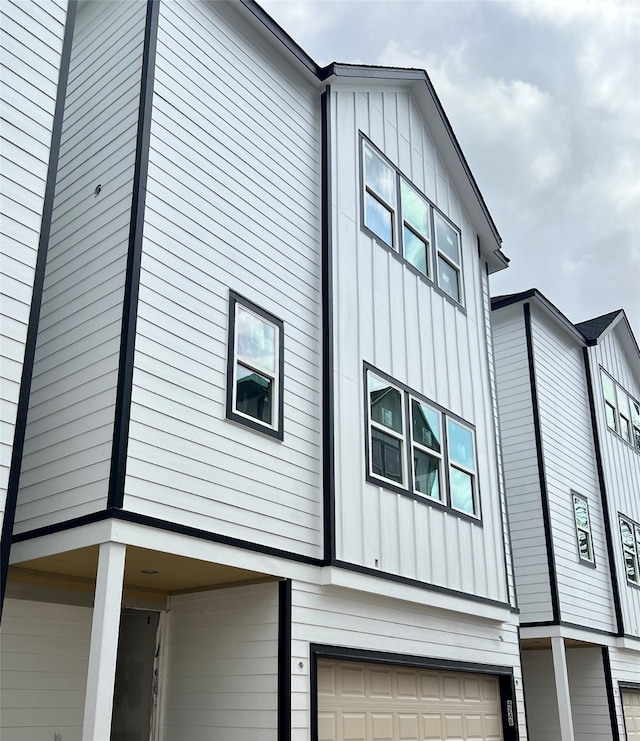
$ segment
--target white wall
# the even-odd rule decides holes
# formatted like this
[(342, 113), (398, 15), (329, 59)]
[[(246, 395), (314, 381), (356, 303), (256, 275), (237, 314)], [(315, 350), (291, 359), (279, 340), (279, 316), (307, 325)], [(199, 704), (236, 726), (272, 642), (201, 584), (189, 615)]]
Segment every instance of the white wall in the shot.
[[(128, 236), (131, 205), (146, 4), (138, 0), (134, 2), (85, 2), (78, 5), (70, 68), (52, 224), (36, 350), (15, 531), (20, 532), (91, 512), (104, 506), (109, 475)], [(99, 184), (103, 190), (96, 196), (94, 190)]]
[(67, 6), (66, 0), (40, 0), (32, 2), (17, 2), (6, 0), (0, 4), (0, 15), (2, 30), (0, 99), (2, 111), (2, 175), (0, 179), (0, 339), (3, 354), (0, 359), (1, 395), (0, 444), (0, 520), (4, 510), (19, 391), (41, 222)]
[[(335, 400), (337, 557), (343, 560), (466, 592), (506, 601), (506, 586), (489, 378), (486, 329), (483, 314), (482, 266), (478, 256), (476, 234), (458, 199), (410, 93), (389, 88), (373, 92), (350, 88), (345, 81), (332, 85), (332, 181)], [(440, 509), (365, 482), (363, 360), (475, 425), (479, 470), (482, 528)], [(363, 132), (408, 178), (461, 228), (466, 315), (360, 228), (359, 130)]]
[(601, 647), (591, 648), (567, 648), (566, 653), (575, 741), (609, 741), (613, 739), (606, 688)]
[(0, 646), (0, 735), (4, 741), (35, 741), (39, 739), (53, 739), (57, 733), (66, 741), (80, 741), (81, 736), (89, 651), (92, 612), (91, 608), (14, 599), (5, 599)]
[(167, 655), (165, 671), (164, 715), (161, 720), (163, 741), (245, 741), (252, 738), (268, 741), (275, 741), (277, 737), (278, 635), (278, 587), (276, 582), (175, 597), (171, 598), (167, 637)]
[[(306, 555), (321, 556), (320, 449), (320, 292), (319, 99), (290, 62), (269, 48), (226, 3), (161, 3), (136, 349), (125, 507), (140, 513)], [(284, 321), (284, 440), (278, 441), (225, 419), (228, 305), (229, 288), (239, 293)]]
[(522, 652), (522, 668), (526, 699), (528, 724), (531, 741), (558, 741), (561, 732), (560, 728), (557, 697), (555, 685), (551, 650), (528, 650)]

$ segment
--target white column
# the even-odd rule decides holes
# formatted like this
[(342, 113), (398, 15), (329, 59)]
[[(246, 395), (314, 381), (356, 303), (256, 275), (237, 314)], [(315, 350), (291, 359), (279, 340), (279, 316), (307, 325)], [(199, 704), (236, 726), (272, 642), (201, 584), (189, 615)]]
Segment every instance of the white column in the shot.
[(569, 687), (569, 682), (564, 641), (561, 636), (551, 637), (552, 652), (554, 673), (559, 716), (561, 736), (559, 741), (574, 741), (573, 723)]
[(82, 737), (83, 741), (107, 741), (110, 737), (121, 607), (126, 549), (124, 544), (109, 542), (100, 545), (94, 603)]

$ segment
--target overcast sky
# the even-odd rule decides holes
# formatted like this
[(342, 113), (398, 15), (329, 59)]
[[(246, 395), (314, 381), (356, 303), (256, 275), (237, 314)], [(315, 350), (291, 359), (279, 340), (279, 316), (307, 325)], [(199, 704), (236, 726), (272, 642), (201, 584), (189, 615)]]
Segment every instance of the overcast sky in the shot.
[(510, 268), (492, 277), (492, 295), (538, 288), (574, 323), (624, 307), (640, 343), (640, 0), (501, 0), (258, 0), (268, 13), (322, 66), (332, 61), (423, 68), (428, 72), (503, 239), (503, 251), (511, 260)]

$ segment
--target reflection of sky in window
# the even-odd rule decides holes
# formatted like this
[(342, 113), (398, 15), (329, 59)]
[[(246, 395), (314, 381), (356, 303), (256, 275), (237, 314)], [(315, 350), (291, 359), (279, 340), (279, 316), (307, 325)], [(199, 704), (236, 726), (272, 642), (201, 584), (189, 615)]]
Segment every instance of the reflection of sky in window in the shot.
[(365, 180), (367, 185), (390, 205), (395, 208), (396, 198), (395, 173), (378, 155), (365, 145)]
[(473, 448), (473, 437), (471, 431), (459, 425), (451, 420), (448, 420), (448, 428), (449, 456), (451, 461), (471, 470), (475, 470)]
[(475, 514), (472, 481), (469, 475), (457, 469), (450, 467), (450, 480), (452, 504), (454, 508), (470, 514)]
[(237, 357), (252, 366), (275, 375), (275, 339), (276, 331), (274, 327), (237, 304), (236, 318), (237, 332)]
[(388, 246), (393, 246), (393, 220), (392, 213), (381, 203), (368, 192), (365, 195), (365, 225), (383, 240)]
[(633, 536), (631, 528), (629, 524), (625, 521), (621, 521), (620, 525), (621, 531), (621, 535), (624, 545), (628, 547), (633, 548)]
[(402, 179), (401, 187), (402, 218), (409, 223), (424, 236), (428, 238), (429, 234), (429, 211), (427, 203)]
[(417, 443), (430, 448), (440, 453), (440, 414), (423, 403), (414, 399), (412, 403), (413, 431), (413, 439)]
[(427, 253), (426, 243), (405, 226), (403, 232), (403, 251), (405, 259), (424, 274), (428, 276)]
[(605, 399), (615, 406), (616, 401), (615, 394), (615, 389), (613, 381), (606, 375), (602, 372), (602, 380)]
[(586, 504), (581, 500), (575, 497), (574, 501), (574, 505), (577, 525), (583, 528), (587, 528), (588, 524)]
[(450, 225), (445, 222), (439, 214), (435, 214), (435, 219), (437, 240), (438, 248), (458, 265), (460, 261), (459, 257), (458, 238), (458, 234)]
[(438, 259), (438, 284), (445, 292), (457, 301), (459, 301), (459, 296), (458, 273), (452, 266), (439, 256)]

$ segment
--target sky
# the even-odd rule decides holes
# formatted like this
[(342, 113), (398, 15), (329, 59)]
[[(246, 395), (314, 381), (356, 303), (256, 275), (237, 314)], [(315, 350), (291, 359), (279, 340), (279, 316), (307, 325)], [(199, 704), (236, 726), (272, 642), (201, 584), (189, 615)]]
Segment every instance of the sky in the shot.
[(428, 72), (499, 231), (511, 267), (491, 277), (492, 296), (537, 288), (575, 324), (623, 307), (640, 344), (640, 0), (259, 0), (262, 6), (319, 65), (338, 62), (421, 68)]

